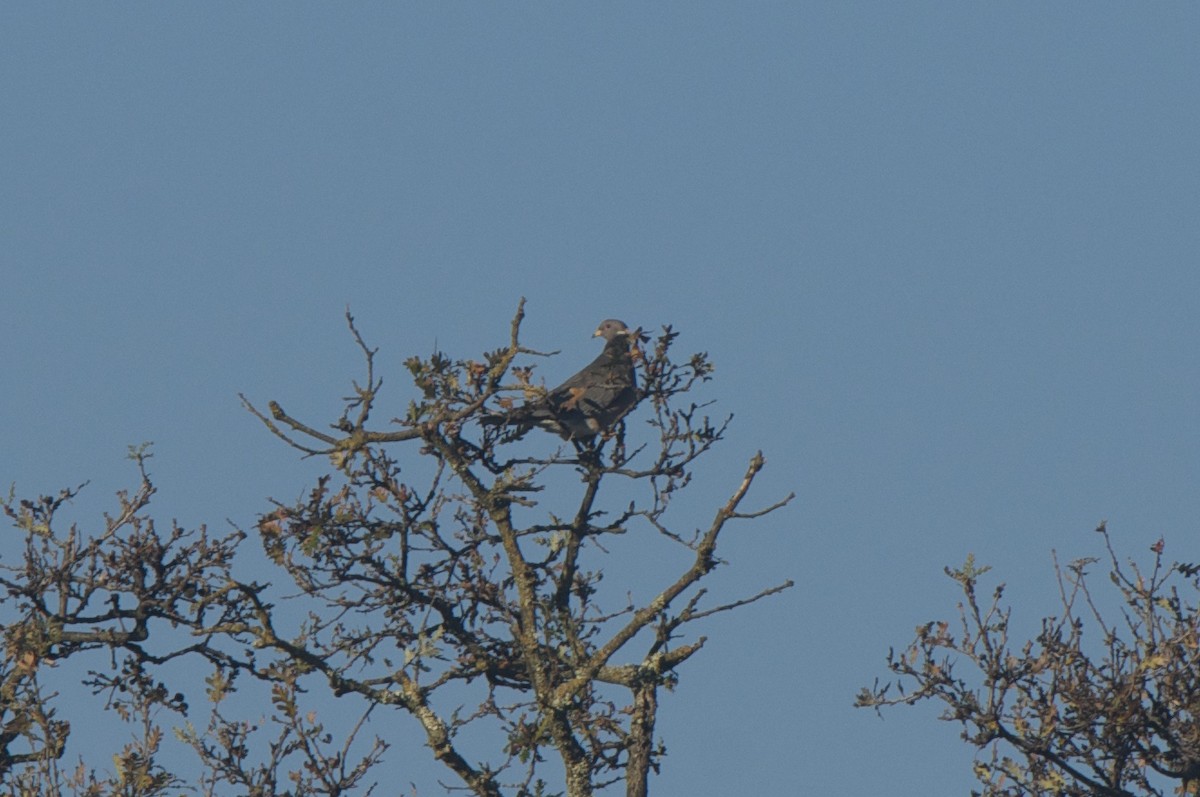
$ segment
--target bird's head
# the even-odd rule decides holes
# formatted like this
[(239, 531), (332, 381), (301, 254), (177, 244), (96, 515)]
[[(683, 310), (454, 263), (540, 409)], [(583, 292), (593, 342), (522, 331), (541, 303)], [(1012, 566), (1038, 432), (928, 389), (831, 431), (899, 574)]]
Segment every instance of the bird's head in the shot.
[(624, 323), (615, 319), (607, 319), (602, 322), (593, 334), (593, 337), (603, 337), (606, 341), (610, 341), (619, 336), (628, 336), (630, 331)]

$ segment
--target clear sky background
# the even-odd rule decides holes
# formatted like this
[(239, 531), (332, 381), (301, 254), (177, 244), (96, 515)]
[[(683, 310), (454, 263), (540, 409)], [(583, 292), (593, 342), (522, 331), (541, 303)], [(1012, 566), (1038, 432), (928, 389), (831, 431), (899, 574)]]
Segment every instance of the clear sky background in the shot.
[[(1162, 534), (1169, 558), (1200, 561), (1200, 330), (1200, 6), (1192, 4), (828, 3), (384, 4), (3, 4), (0, 12), (0, 482), (26, 495), (93, 480), (74, 508), (89, 523), (135, 475), (124, 457), (128, 444), (155, 441), (156, 515), (188, 525), (251, 525), (270, 497), (298, 497), (314, 471), (240, 409), (236, 394), (280, 401), (294, 415), (331, 422), (361, 363), (341, 317), (349, 304), (372, 345), (396, 407), (407, 401), (402, 359), (437, 347), (460, 358), (502, 345), (519, 296), (528, 296), (527, 344), (563, 352), (539, 371), (553, 383), (597, 353), (589, 334), (603, 317), (682, 330), (681, 349), (709, 351), (719, 370), (707, 393), (737, 418), (679, 521), (702, 526), (760, 447), (769, 461), (752, 497), (765, 504), (796, 491), (787, 511), (730, 529), (714, 589), (729, 598), (793, 577), (796, 589), (708, 625), (708, 648), (683, 667), (681, 688), (662, 699), (660, 728), (670, 751), (655, 794), (967, 794), (971, 753), (930, 707), (875, 714), (850, 708), (857, 689), (883, 674), (887, 647), (908, 643), (916, 624), (954, 614), (955, 587), (941, 572), (970, 554), (993, 566), (1026, 630), (1055, 608), (1051, 549), (1067, 560), (1099, 552), (1094, 526), (1106, 518), (1119, 548), (1138, 557)], [(411, 747), (403, 775), (434, 795), (427, 750)], [(403, 746), (415, 727), (399, 714), (372, 728)]]

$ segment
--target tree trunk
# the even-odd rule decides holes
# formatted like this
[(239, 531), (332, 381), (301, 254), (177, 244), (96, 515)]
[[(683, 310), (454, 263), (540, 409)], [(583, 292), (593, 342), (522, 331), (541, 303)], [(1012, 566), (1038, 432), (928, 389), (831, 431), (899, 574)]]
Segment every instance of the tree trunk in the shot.
[(638, 685), (635, 690), (633, 713), (630, 725), (629, 744), (628, 749), (629, 758), (626, 771), (627, 797), (648, 797), (648, 778), (653, 747), (653, 733), (657, 707), (656, 684), (652, 682), (646, 682)]

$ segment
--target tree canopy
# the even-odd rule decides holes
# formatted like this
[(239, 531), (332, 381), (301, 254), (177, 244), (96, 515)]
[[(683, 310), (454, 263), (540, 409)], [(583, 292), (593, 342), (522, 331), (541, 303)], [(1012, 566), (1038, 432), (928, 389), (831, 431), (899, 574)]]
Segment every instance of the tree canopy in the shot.
[[(446, 786), (482, 796), (563, 794), (579, 797), (610, 787), (643, 796), (666, 751), (655, 730), (660, 698), (705, 643), (697, 622), (791, 587), (791, 581), (715, 601), (702, 583), (720, 565), (719, 540), (732, 523), (762, 516), (786, 504), (791, 496), (756, 509), (744, 505), (765, 459), (756, 453), (702, 528), (683, 528), (672, 519), (671, 504), (690, 484), (697, 462), (722, 440), (730, 418), (713, 418), (693, 393), (714, 371), (705, 354), (673, 358), (677, 332), (666, 326), (653, 340), (639, 333), (630, 338), (639, 376), (637, 410), (594, 438), (564, 442), (541, 432), (478, 423), (485, 414), (543, 394), (530, 359), (544, 356), (520, 343), (523, 306), (513, 319), (506, 344), (479, 357), (454, 359), (440, 352), (405, 361), (415, 391), (403, 416), (380, 423), (376, 417), (382, 385), (375, 354), (346, 314), (366, 371), (336, 417), (326, 425), (292, 416), (277, 402), (244, 405), (292, 449), (330, 464), (295, 500), (273, 501), (255, 524), (223, 533), (156, 524), (149, 510), (154, 491), (145, 446), (131, 451), (140, 479), (96, 529), (63, 524), (59, 516), (78, 491), (2, 502), (4, 511), (23, 535), (23, 555), (0, 566), (5, 661), (0, 670), (0, 783), (13, 794), (177, 794), (190, 787), (204, 794), (368, 794), (389, 757), (419, 754), (394, 748), (385, 728), (404, 714), (422, 730), (429, 752), (444, 768)], [(71, 747), (72, 708), (56, 694), (56, 683), (83, 670), (85, 682), (137, 732), (105, 768)], [(621, 567), (653, 538), (660, 584), (631, 583)], [(166, 729), (195, 754), (195, 778), (168, 762)], [(181, 682), (176, 662), (205, 662), (205, 683)], [(266, 693), (270, 705), (253, 710), (253, 696)]]

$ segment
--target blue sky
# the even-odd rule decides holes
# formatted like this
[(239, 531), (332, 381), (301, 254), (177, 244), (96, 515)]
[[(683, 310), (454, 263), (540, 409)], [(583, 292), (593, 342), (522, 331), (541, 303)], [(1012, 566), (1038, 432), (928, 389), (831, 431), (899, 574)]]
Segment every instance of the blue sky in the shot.
[[(188, 524), (250, 524), (272, 496), (294, 498), (314, 473), (238, 407), (238, 391), (314, 420), (331, 419), (360, 365), (341, 316), (349, 305), (373, 346), (397, 407), (406, 402), (402, 359), (437, 347), (464, 358), (502, 344), (519, 297), (527, 296), (526, 342), (563, 353), (540, 368), (551, 383), (595, 354), (589, 334), (602, 317), (682, 330), (681, 348), (709, 351), (719, 369), (708, 393), (737, 418), (727, 441), (709, 461), (682, 524), (703, 525), (759, 447), (769, 462), (752, 496), (764, 504), (796, 491), (788, 510), (731, 531), (717, 586), (730, 597), (792, 577), (798, 586), (781, 598), (711, 622), (709, 647), (685, 666), (679, 691), (664, 698), (660, 726), (670, 751), (656, 793), (966, 794), (971, 754), (931, 709), (890, 712), (884, 720), (850, 707), (856, 690), (883, 673), (883, 655), (923, 621), (952, 614), (956, 595), (941, 570), (972, 552), (1007, 582), (1018, 621), (1054, 612), (1051, 549), (1066, 560), (1098, 552), (1093, 526), (1106, 518), (1119, 548), (1139, 556), (1162, 534), (1170, 558), (1198, 560), (1200, 449), (1200, 55), (1196, 4), (763, 3), (745, 4), (9, 4), (0, 8), (0, 368), (0, 482), (28, 494), (93, 480), (74, 508), (92, 519), (134, 475), (123, 459), (127, 445), (153, 439), (158, 514)], [(415, 749), (412, 779), (429, 778)]]

